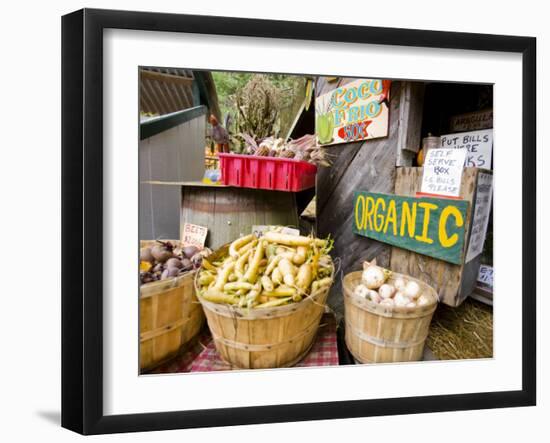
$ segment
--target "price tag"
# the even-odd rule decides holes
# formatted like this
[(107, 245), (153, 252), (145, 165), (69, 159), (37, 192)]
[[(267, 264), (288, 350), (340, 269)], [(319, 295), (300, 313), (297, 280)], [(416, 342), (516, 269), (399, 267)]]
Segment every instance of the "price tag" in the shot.
[(204, 247), (208, 231), (208, 228), (201, 226), (189, 223), (184, 223), (182, 242), (185, 246), (195, 246), (201, 249), (205, 248)]
[(486, 265), (480, 265), (480, 267), (477, 280), (478, 282), (491, 288), (492, 290), (493, 286), (493, 278), (494, 272), (493, 267)]

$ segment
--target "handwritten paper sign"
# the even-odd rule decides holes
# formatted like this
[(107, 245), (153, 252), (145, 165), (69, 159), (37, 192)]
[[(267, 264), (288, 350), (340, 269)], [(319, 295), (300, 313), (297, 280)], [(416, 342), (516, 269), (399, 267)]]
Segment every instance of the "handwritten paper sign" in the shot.
[(384, 137), (388, 135), (388, 123), (389, 115), (388, 104), (391, 81), (376, 79), (358, 79), (340, 86), (316, 98), (316, 133), (319, 144), (328, 145), (352, 142), (362, 140)]
[(420, 194), (425, 195), (453, 197), (459, 197), (463, 168), (467, 152), (466, 149), (430, 149), (427, 153), (423, 171), (423, 176)]
[(184, 223), (182, 243), (185, 245), (195, 246), (201, 249), (204, 248), (206, 237), (207, 237), (208, 229), (205, 227), (189, 223)]
[(475, 131), (460, 133), (441, 135), (441, 148), (466, 149), (468, 152), (464, 166), (467, 167), (475, 167), (491, 169), (492, 150), (493, 142), (493, 129)]
[(493, 280), (494, 272), (493, 267), (486, 265), (480, 265), (477, 281), (483, 285), (492, 289), (493, 287)]
[(421, 198), (357, 191), (354, 195), (354, 206), (353, 229), (354, 233), (386, 243), (455, 264), (462, 264), (466, 216), (469, 202), (462, 200), (456, 200), (432, 198), (425, 197)]
[(481, 172), (478, 174), (475, 201), (475, 206), (470, 233), (470, 237), (466, 259), (467, 263), (476, 257), (482, 252), (485, 240), (492, 202), (492, 174)]
[(473, 112), (465, 114), (458, 115), (451, 117), (450, 124), (450, 130), (458, 132), (463, 131), (469, 131), (492, 128), (493, 126), (493, 110), (489, 108), (489, 110)]

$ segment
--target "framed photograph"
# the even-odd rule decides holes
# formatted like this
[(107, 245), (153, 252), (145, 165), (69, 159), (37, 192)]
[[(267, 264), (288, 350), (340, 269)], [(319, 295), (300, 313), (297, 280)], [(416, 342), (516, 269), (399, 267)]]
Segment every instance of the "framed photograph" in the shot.
[(94, 434), (524, 406), (536, 404), (536, 145), (535, 38), (202, 16), (84, 9), (62, 17), (62, 426), (83, 434)]

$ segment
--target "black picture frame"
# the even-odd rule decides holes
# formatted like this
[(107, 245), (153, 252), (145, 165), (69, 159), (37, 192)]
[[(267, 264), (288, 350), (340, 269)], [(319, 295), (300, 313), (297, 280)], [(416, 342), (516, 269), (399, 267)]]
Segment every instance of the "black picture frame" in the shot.
[[(525, 406), (536, 405), (536, 115), (536, 38), (523, 37), (295, 22), (157, 13), (83, 9), (64, 16), (62, 20), (62, 426), (83, 434), (94, 434), (280, 422)], [(522, 374), (522, 389), (515, 391), (282, 405), (105, 416), (103, 410), (103, 317), (102, 293), (103, 233), (103, 153), (102, 140), (103, 30), (109, 28), (308, 40), (435, 48), (446, 48), (517, 53), (522, 54), (523, 74), (522, 152), (523, 168), (523, 213)]]

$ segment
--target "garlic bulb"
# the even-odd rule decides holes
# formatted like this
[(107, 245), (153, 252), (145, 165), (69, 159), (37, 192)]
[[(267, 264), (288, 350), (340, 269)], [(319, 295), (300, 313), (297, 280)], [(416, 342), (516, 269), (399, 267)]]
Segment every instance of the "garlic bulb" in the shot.
[(365, 285), (361, 284), (355, 288), (354, 293), (356, 295), (364, 298), (368, 298), (369, 292), (369, 290)]
[(394, 300), (392, 298), (388, 298), (386, 299), (382, 299), (382, 302), (381, 300), (380, 305), (386, 306), (390, 306), (393, 307), (394, 305)]
[(383, 284), (378, 290), (379, 296), (383, 299), (391, 298), (394, 294), (396, 290), (394, 286), (389, 284)]
[(394, 285), (397, 291), (404, 291), (404, 290), (406, 286), (406, 281), (402, 278), (398, 277), (394, 282)]
[(386, 277), (383, 269), (379, 267), (374, 265), (370, 265), (363, 271), (362, 275), (362, 279), (363, 283), (370, 289), (377, 289), (385, 283)]
[(406, 285), (404, 291), (403, 291), (406, 296), (413, 299), (417, 299), (420, 295), (420, 290), (421, 292), (420, 286), (417, 282), (413, 281), (409, 281)]
[(416, 307), (416, 303), (413, 301), (410, 302), (406, 305), (404, 306), (408, 308), (412, 308)]

